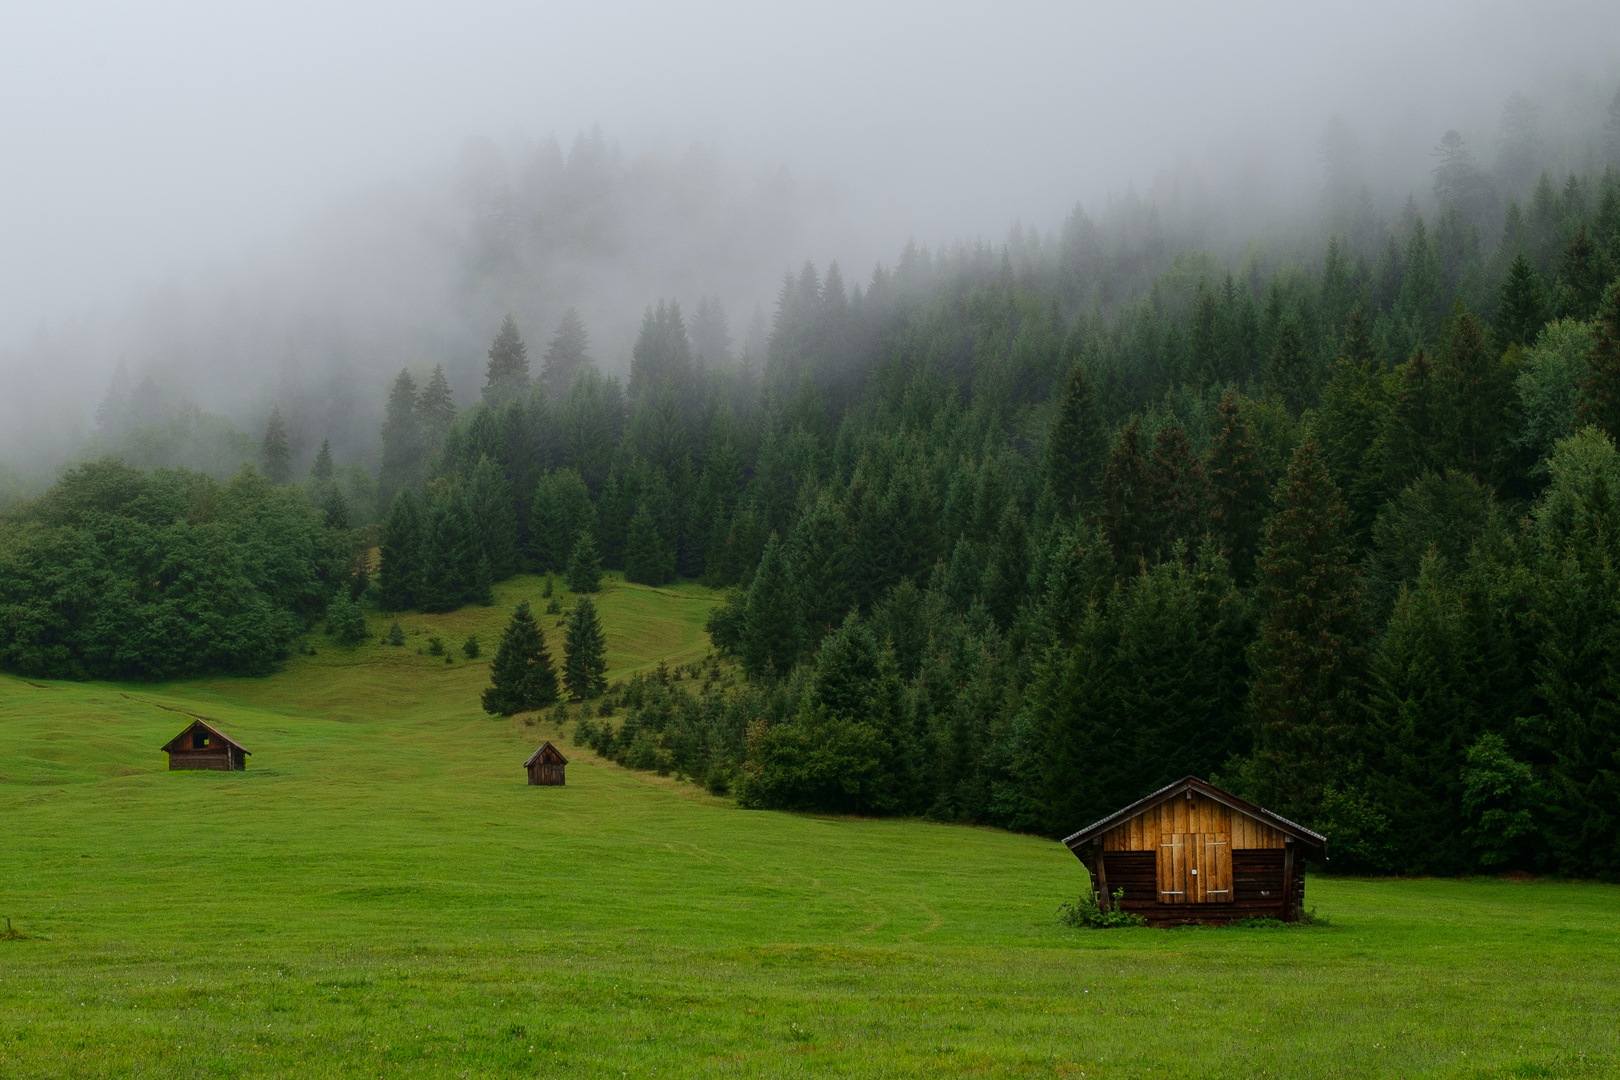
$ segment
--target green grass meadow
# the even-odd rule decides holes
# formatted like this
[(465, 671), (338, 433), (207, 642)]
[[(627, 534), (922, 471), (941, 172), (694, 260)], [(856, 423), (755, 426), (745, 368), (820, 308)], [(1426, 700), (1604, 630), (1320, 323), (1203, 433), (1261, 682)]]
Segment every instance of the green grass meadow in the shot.
[[(40, 683), (0, 675), (0, 911), (24, 937), (0, 942), (0, 1077), (1015, 1076), (1050, 1077), (1582, 1077), (1620, 1074), (1620, 887), (1546, 881), (1309, 879), (1308, 896), (1329, 925), (1293, 928), (1079, 931), (1060, 926), (1053, 912), (1082, 888), (1083, 870), (1061, 845), (1040, 838), (915, 821), (834, 819), (742, 810), (691, 785), (602, 763), (536, 718), (489, 718), (476, 700), (510, 606), (526, 596), (543, 612), (536, 578), (501, 585), (496, 607), (403, 618), (409, 645), (338, 649), (320, 634), (275, 676), (168, 684)], [(652, 590), (612, 580), (600, 599), (614, 677), (707, 654), (703, 623), (718, 594), (691, 585)], [(205, 714), (253, 751), (246, 773), (168, 773), (159, 747), (190, 721), (175, 709)], [(521, 762), (547, 736), (571, 758), (566, 788), (527, 788)], [(416, 653), (433, 634), (445, 639), (455, 662)], [(475, 632), (485, 656), (468, 663), (458, 649)], [(541, 616), (559, 660), (561, 631)]]

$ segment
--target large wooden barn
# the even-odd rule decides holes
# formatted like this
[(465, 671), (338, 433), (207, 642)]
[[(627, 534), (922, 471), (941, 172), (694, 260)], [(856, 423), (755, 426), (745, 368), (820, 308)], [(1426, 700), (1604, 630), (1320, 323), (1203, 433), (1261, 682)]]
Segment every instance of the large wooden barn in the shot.
[(169, 770), (204, 770), (245, 771), (245, 758), (250, 752), (207, 722), (198, 718), (161, 749), (169, 755)]
[(1096, 895), (1107, 905), (1121, 888), (1124, 910), (1141, 915), (1152, 925), (1226, 922), (1247, 917), (1268, 917), (1294, 922), (1304, 907), (1303, 849), (1309, 849), (1315, 858), (1325, 858), (1326, 837), (1194, 777), (1183, 778), (1067, 837), (1064, 842), (1089, 870)]
[(534, 753), (525, 763), (529, 786), (565, 786), (565, 768), (568, 760), (547, 740)]

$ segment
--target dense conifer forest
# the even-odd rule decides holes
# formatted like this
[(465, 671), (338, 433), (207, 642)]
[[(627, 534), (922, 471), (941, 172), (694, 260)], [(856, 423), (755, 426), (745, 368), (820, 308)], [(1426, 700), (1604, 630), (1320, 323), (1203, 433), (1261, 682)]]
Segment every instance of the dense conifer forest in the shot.
[[(275, 413), (250, 466), (223, 485), (181, 468), (142, 473), (110, 460), (75, 468), (43, 498), (14, 505), (0, 526), (0, 661), (23, 674), (159, 679), (196, 671), (263, 671), (339, 597), (390, 612), (489, 603), (493, 585), (520, 572), (549, 573), (587, 593), (605, 566), (647, 586), (691, 578), (728, 591), (709, 627), (719, 662), (632, 681), (567, 711), (582, 740), (628, 765), (682, 772), (751, 806), (929, 816), (1060, 836), (1188, 772), (1214, 780), (1330, 835), (1336, 869), (1449, 874), (1512, 868), (1586, 876), (1620, 876), (1620, 174), (1612, 164), (1529, 180), (1479, 167), (1453, 132), (1442, 140), (1429, 218), (1413, 202), (1391, 223), (1338, 203), (1311, 261), (1251, 251), (1231, 261), (1198, 250), (1142, 209), (1095, 220), (1078, 207), (1057, 235), (905, 252), (855, 285), (835, 263), (786, 275), (762, 350), (737, 349), (721, 303), (656, 300), (646, 311), (624, 381), (603, 372), (577, 312), (527, 341), (511, 316), (493, 332), (481, 388), (402, 370), (389, 388), (377, 470), (336, 466), (328, 446), (307, 477), (291, 477), (286, 433)], [(573, 671), (565, 685), (597, 695), (600, 679)], [(1607, 134), (1620, 160), (1620, 97)]]

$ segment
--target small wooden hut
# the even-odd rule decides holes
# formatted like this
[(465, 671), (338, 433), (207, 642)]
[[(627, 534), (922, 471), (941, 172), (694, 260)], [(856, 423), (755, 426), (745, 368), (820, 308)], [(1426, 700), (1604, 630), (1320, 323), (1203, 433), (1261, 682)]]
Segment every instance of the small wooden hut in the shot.
[(198, 718), (161, 749), (169, 755), (169, 770), (200, 770), (245, 771), (245, 756), (251, 752), (207, 722)]
[(1105, 906), (1112, 903), (1112, 893), (1123, 888), (1123, 910), (1142, 915), (1150, 925), (1227, 922), (1248, 917), (1267, 917), (1294, 922), (1303, 908), (1304, 884), (1301, 849), (1309, 849), (1315, 858), (1325, 858), (1326, 837), (1189, 775), (1063, 839), (1090, 872), (1095, 892)]
[(529, 786), (565, 786), (565, 768), (568, 760), (547, 740), (534, 753), (525, 763)]

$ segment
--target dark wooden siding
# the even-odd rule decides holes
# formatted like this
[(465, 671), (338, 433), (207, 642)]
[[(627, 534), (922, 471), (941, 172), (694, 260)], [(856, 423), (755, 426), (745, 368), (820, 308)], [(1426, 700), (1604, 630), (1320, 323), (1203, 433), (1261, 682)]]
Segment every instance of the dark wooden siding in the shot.
[(537, 762), (528, 768), (529, 785), (534, 786), (565, 786), (565, 766), (561, 764), (556, 764)]
[(169, 767), (171, 771), (197, 770), (237, 771), (245, 768), (245, 760), (241, 752), (230, 747), (225, 745), (199, 750), (172, 750), (169, 755)]
[[(1106, 851), (1103, 856), (1108, 889), (1112, 891), (1124, 888), (1124, 910), (1143, 915), (1151, 925), (1169, 925), (1200, 922), (1221, 922), (1244, 918), (1282, 918), (1285, 911), (1283, 892), (1284, 852), (1279, 849), (1237, 849), (1232, 852), (1232, 864), (1234, 899), (1229, 903), (1163, 904), (1158, 897), (1157, 858), (1155, 853), (1144, 851)], [(1304, 907), (1304, 876), (1296, 872), (1294, 885), (1296, 911)]]

